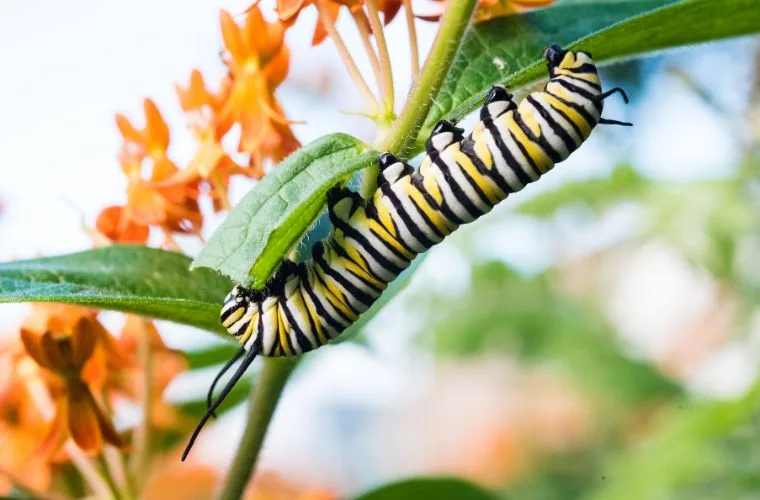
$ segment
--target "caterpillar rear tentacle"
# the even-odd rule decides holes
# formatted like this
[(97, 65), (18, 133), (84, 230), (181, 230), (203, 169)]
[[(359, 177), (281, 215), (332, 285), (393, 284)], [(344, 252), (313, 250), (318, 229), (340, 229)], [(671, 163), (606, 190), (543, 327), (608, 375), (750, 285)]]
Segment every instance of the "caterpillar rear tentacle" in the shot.
[[(327, 238), (314, 246), (311, 259), (300, 264), (286, 259), (261, 290), (253, 290), (237, 285), (225, 298), (220, 317), (224, 327), (239, 340), (243, 350), (234, 358), (246, 357), (201, 420), (183, 455), (184, 461), (199, 432), (256, 356), (294, 356), (318, 348), (338, 336), (375, 302), (390, 282), (407, 268), (416, 255), (435, 245), (463, 224), (469, 223), (491, 210), (497, 203), (538, 179), (578, 148), (598, 123), (628, 124), (601, 118), (604, 100), (618, 91), (628, 101), (624, 90), (617, 88), (603, 93), (597, 70), (589, 52), (567, 51), (552, 43), (544, 52), (550, 78), (542, 91), (531, 93), (518, 104), (504, 86), (496, 85), (490, 90), (480, 111), (480, 120), (468, 137), (452, 121), (442, 120), (436, 125), (426, 144), (426, 155), (418, 171), (387, 152), (378, 157), (377, 191), (367, 200), (347, 189), (336, 187), (327, 192), (328, 214), (334, 229)], [(222, 374), (232, 366), (234, 360), (223, 367)]]

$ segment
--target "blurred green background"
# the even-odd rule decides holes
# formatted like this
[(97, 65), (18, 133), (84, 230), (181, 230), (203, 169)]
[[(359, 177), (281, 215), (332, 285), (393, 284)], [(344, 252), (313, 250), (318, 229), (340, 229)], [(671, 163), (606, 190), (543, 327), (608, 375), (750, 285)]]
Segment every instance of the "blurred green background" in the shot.
[[(622, 85), (634, 97), (631, 107), (616, 106), (604, 114), (636, 122), (633, 129), (604, 129), (592, 140), (585, 157), (558, 166), (553, 185), (518, 195), (513, 203), (456, 234), (450, 247), (433, 250), (409, 289), (392, 303), (406, 300), (391, 325), (413, 325), (412, 344), (429, 355), (432, 373), (421, 398), (396, 414), (395, 432), (408, 432), (425, 452), (418, 452), (420, 469), (466, 477), (492, 488), (502, 498), (537, 499), (760, 499), (760, 387), (756, 381), (760, 342), (760, 156), (760, 78), (756, 77), (760, 56), (757, 41), (745, 39), (695, 48), (610, 67), (603, 72), (604, 86)], [(379, 328), (369, 336), (370, 343), (388, 332)]]

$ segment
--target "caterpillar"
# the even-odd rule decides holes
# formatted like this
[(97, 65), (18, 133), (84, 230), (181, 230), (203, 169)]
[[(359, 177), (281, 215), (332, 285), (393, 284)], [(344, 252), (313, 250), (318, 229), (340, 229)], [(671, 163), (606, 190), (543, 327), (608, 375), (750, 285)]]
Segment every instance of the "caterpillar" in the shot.
[[(504, 86), (493, 85), (480, 112), (480, 118), (469, 137), (451, 121), (443, 120), (436, 125), (426, 143), (426, 155), (418, 171), (387, 152), (378, 157), (377, 191), (368, 200), (345, 188), (332, 188), (327, 195), (328, 214), (333, 228), (329, 236), (313, 247), (311, 260), (299, 263), (286, 259), (260, 291), (236, 285), (224, 300), (220, 316), (222, 324), (243, 346), (221, 370), (208, 394), (208, 409), (190, 439), (182, 458), (186, 457), (200, 431), (256, 356), (295, 356), (317, 348), (338, 336), (372, 305), (391, 281), (407, 268), (416, 255), (434, 246), (463, 224), (469, 223), (486, 213), (506, 197), (538, 179), (578, 148), (589, 136), (596, 124), (632, 125), (602, 118), (603, 100), (618, 91), (627, 104), (627, 94), (618, 87), (603, 93), (596, 66), (589, 52), (564, 50), (554, 43), (543, 50), (550, 77), (543, 90), (531, 93), (518, 104)], [(215, 401), (210, 400), (219, 378), (242, 356), (243, 361)]]

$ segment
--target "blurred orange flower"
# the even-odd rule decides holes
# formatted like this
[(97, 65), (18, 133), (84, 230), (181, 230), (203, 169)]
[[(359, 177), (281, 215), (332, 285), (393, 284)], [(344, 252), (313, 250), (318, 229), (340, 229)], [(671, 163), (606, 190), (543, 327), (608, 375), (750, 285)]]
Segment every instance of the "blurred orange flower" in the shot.
[(67, 437), (71, 437), (82, 450), (91, 454), (99, 452), (104, 441), (118, 447), (125, 446), (110, 420), (98, 404), (92, 391), (102, 388), (105, 384), (110, 370), (121, 369), (128, 366), (128, 362), (103, 326), (96, 320), (96, 312), (72, 306), (53, 304), (37, 306), (33, 315), (21, 329), (21, 339), (28, 355), (41, 367), (46, 370), (46, 381), (56, 406), (56, 412), (42, 449), (51, 453), (57, 450)]
[(37, 453), (41, 437), (45, 435), (47, 425), (31, 399), (24, 383), (22, 375), (22, 363), (30, 361), (25, 357), (21, 344), (6, 344), (0, 348), (0, 495), (9, 493), (14, 484), (22, 483), (24, 487), (33, 491), (46, 491), (50, 485), (51, 469), (49, 462)]
[(191, 179), (184, 183), (160, 184), (179, 172), (178, 168), (169, 158), (167, 152), (170, 141), (169, 129), (153, 100), (145, 99), (144, 104), (146, 124), (143, 130), (136, 129), (124, 115), (116, 114), (116, 122), (124, 141), (119, 156), (121, 167), (128, 179), (127, 202), (126, 206), (110, 206), (103, 210), (97, 220), (96, 226), (99, 232), (113, 242), (126, 243), (146, 243), (151, 225), (159, 227), (163, 230), (168, 242), (172, 242), (171, 233), (198, 233), (203, 220), (197, 200), (199, 193), (197, 182)]
[(280, 474), (273, 471), (263, 471), (256, 474), (251, 482), (248, 486), (244, 495), (244, 500), (338, 500), (337, 494), (330, 490), (325, 488), (320, 488), (306, 487), (287, 480)]
[[(550, 5), (557, 0), (479, 0), (474, 16), (475, 22), (483, 22), (491, 19), (515, 14)], [(446, 9), (449, 0), (431, 0), (434, 4), (430, 13), (416, 15), (419, 18), (428, 21), (438, 21), (442, 16)]]
[(226, 60), (232, 80), (229, 97), (220, 111), (220, 123), (239, 123), (241, 131), (239, 150), (250, 154), (250, 164), (255, 170), (257, 176), (263, 175), (262, 161), (269, 158), (277, 163), (300, 145), (290, 129), (291, 122), (286, 118), (274, 95), (275, 88), (280, 85), (287, 75), (289, 63), (289, 52), (284, 43), (285, 24), (281, 22), (267, 23), (256, 4), (248, 9), (244, 26), (239, 26), (228, 12), (222, 11), (220, 17), (222, 35), (226, 49)]
[(153, 470), (146, 482), (140, 498), (144, 500), (162, 500), (169, 498), (176, 500), (205, 500), (214, 497), (222, 481), (222, 476), (218, 470), (210, 466), (184, 462), (180, 462), (175, 456), (168, 456), (153, 465)]

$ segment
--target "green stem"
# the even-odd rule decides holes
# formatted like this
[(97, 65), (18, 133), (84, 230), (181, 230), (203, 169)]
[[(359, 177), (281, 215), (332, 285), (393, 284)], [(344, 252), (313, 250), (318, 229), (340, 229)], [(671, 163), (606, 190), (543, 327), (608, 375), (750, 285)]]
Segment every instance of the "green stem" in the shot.
[[(405, 158), (412, 150), (419, 132), (422, 127), (455, 57), (478, 0), (458, 0), (454, 2), (450, 2), (442, 20), (435, 40), (422, 69), (415, 81), (401, 113), (391, 126), (389, 133), (383, 137), (377, 146), (377, 150), (384, 152), (389, 151)], [(372, 166), (365, 169), (361, 193), (365, 198), (371, 195), (376, 189), (377, 166)]]
[(103, 477), (104, 477), (112, 494), (114, 499), (121, 499), (122, 497), (121, 492), (110, 472), (109, 468), (102, 453), (100, 453), (97, 457), (98, 462), (103, 473)]
[(382, 151), (390, 151), (403, 157), (410, 151), (441, 87), (453, 61), (478, 0), (458, 0), (449, 3), (432, 47), (405, 103), (403, 110), (392, 126), (390, 132), (384, 139), (378, 149)]
[(147, 320), (139, 318), (138, 360), (143, 372), (142, 386), (140, 395), (141, 399), (142, 419), (134, 434), (133, 441), (134, 452), (130, 464), (131, 481), (137, 491), (142, 487), (147, 473), (149, 452), (152, 434), (152, 411), (153, 389), (153, 358), (149, 328)]
[(296, 361), (285, 358), (265, 358), (262, 374), (250, 392), (246, 427), (237, 451), (227, 475), (223, 489), (220, 496), (220, 500), (235, 500), (240, 499), (252, 474), (272, 416), (288, 379), (297, 364), (297, 359)]

